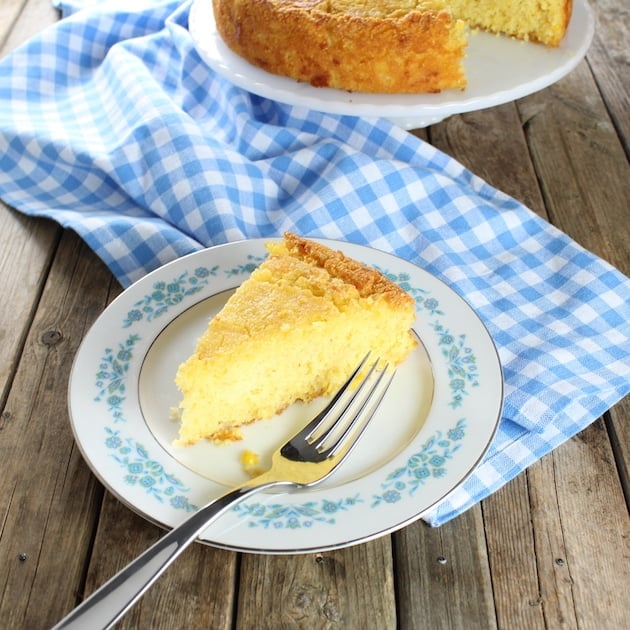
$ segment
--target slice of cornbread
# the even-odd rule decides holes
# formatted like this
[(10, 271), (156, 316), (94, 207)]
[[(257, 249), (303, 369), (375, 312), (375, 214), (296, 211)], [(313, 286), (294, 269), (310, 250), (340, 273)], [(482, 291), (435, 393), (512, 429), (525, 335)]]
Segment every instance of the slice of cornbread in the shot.
[(282, 241), (267, 244), (270, 255), (234, 293), (200, 339), (192, 356), (179, 367), (175, 382), (181, 392), (179, 444), (192, 444), (205, 437), (217, 442), (241, 439), (239, 426), (273, 416), (299, 400), (307, 402), (318, 396), (332, 393), (339, 387), (369, 350), (393, 365), (399, 364), (417, 344), (411, 328), (415, 318), (414, 299), (381, 273), (321, 244), (287, 233)]

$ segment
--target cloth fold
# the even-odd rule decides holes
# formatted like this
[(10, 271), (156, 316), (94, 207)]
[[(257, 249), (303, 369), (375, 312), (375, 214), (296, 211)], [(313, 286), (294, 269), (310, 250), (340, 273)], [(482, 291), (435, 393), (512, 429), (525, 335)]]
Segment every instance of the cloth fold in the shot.
[(434, 526), (444, 523), (501, 487), (531, 464), (588, 425), (630, 391), (630, 281), (612, 266), (590, 253), (515, 200), (492, 187), (445, 154), (385, 120), (329, 115), (260, 98), (230, 84), (208, 68), (197, 54), (188, 31), (189, 2), (145, 0), (127, 8), (121, 1), (56, 0), (65, 17), (0, 61), (0, 198), (24, 214), (49, 217), (80, 234), (125, 287), (167, 261), (204, 247), (245, 238), (276, 236), (288, 229), (307, 236), (342, 239), (391, 252), (422, 267), (448, 283), (476, 309), (497, 345), (505, 376), (504, 414), (495, 440), (476, 472), (424, 519)]

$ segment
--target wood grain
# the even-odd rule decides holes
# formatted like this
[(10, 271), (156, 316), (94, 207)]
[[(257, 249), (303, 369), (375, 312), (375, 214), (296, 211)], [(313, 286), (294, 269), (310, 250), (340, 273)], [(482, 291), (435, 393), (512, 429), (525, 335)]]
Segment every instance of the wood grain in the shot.
[[(630, 49), (628, 45), (630, 38), (630, 4), (615, 0), (599, 0), (591, 5), (596, 17), (596, 28), (593, 43), (587, 55), (588, 62), (621, 146), (627, 159), (630, 154)], [(606, 163), (621, 190), (614, 195), (621, 204), (615, 209), (613, 221), (606, 221), (614, 250), (609, 258), (604, 252), (598, 252), (621, 269), (626, 275), (630, 275), (630, 200), (627, 194), (628, 176), (615, 160), (624, 158), (617, 149)], [(607, 414), (607, 425), (627, 505), (630, 504), (630, 424), (627, 420), (630, 416), (630, 399), (627, 397)]]
[(529, 155), (529, 151), (515, 104), (511, 103), (487, 110), (472, 112), (450, 118), (440, 124), (430, 128), (431, 143), (460, 162), (474, 173), (495, 187), (516, 199), (541, 216), (546, 217), (546, 212)]
[(398, 611), (400, 627), (410, 630), (430, 628), (469, 629), (491, 629), (497, 627), (495, 613), (492, 581), (486, 547), (481, 507), (477, 506), (439, 528), (431, 528), (419, 521), (394, 534), (398, 601)]
[(624, 493), (626, 504), (630, 507), (630, 423), (628, 420), (630, 417), (630, 397), (626, 397), (608, 412), (605, 417), (608, 419), (607, 425), (615, 458), (620, 480)]
[[(630, 178), (625, 176), (620, 168), (626, 161), (623, 149), (586, 64), (582, 63), (569, 75), (544, 92), (532, 95), (518, 102), (538, 179), (542, 182), (542, 190), (549, 216), (552, 222), (586, 248), (601, 256), (626, 273), (630, 272), (630, 249), (628, 245), (628, 227), (630, 216)], [(607, 212), (599, 211), (605, 207)]]
[(357, 546), (323, 553), (292, 556), (244, 555), (241, 561), (238, 608), (237, 629), (244, 630), (251, 628), (266, 630), (297, 628), (329, 629), (338, 628), (362, 628), (378, 630), (394, 630), (396, 626), (396, 610), (391, 545), (389, 536)]
[(630, 524), (620, 483), (614, 481), (617, 475), (613, 454), (604, 423), (600, 420), (532, 467), (528, 475), (532, 481), (531, 499), (538, 565), (546, 620), (551, 627), (610, 628), (624, 628), (626, 612), (622, 605), (630, 579)]
[(50, 25), (55, 23), (59, 18), (59, 11), (53, 7), (51, 0), (2, 0), (0, 11), (0, 17), (4, 18), (0, 23), (0, 42), (2, 46), (0, 54), (13, 50), (23, 43), (28, 39)]
[(6, 359), (0, 362), (0, 403), (6, 399), (22, 348), (55, 250), (60, 233), (59, 227), (51, 222), (31, 219), (13, 211), (0, 202), (0, 282), (6, 295), (12, 299), (0, 300), (0, 343)]
[(619, 0), (599, 0), (590, 3), (596, 21), (595, 32), (592, 44), (587, 54), (587, 60), (594, 73), (596, 83), (626, 154), (630, 155), (630, 48), (627, 44), (630, 40), (630, 4)]
[(67, 412), (66, 393), (72, 359), (87, 328), (104, 307), (111, 277), (73, 233), (64, 233), (58, 255), (53, 261), (46, 284), (30, 327), (6, 404), (2, 412), (0, 498), (2, 525), (0, 532), (0, 564), (4, 569), (0, 586), (0, 627), (44, 627), (75, 604), (74, 589), (83, 578), (86, 557), (89, 552), (101, 491), (74, 445)]
[(538, 628), (544, 626), (543, 597), (540, 591), (540, 578), (536, 561), (536, 550), (534, 544), (535, 533), (531, 516), (528, 479), (527, 475), (520, 475), (493, 495), (483, 501), (483, 512), (498, 622), (499, 628)]
[[(11, 379), (16, 367), (16, 361), (23, 343), (38, 299), (61, 231), (58, 225), (50, 221), (31, 219), (12, 210), (0, 201), (0, 283), (5, 295), (11, 296), (11, 300), (0, 300), (0, 344), (9, 360), (0, 362), (0, 405), (6, 398)], [(59, 13), (52, 8), (50, 2), (46, 2), (46, 7), (29, 3), (25, 0), (4, 0), (0, 5), (0, 58), (46, 26), (55, 22)], [(0, 418), (0, 428), (4, 419)]]
[[(197, 543), (189, 547), (121, 621), (116, 628), (179, 628), (194, 629), (209, 628), (220, 630), (227, 630), (233, 627), (232, 619), (236, 586), (237, 554)], [(137, 515), (107, 492), (101, 513), (85, 589), (85, 596), (89, 594), (139, 555), (165, 533), (163, 529), (147, 523), (145, 519)]]
[(10, 50), (11, 48), (6, 44), (6, 40), (12, 32), (23, 8), (27, 1), (28, 0), (4, 0), (0, 5), (0, 54), (6, 49)]
[[(539, 179), (544, 182), (543, 191), (552, 221), (585, 247), (610, 262), (626, 274), (630, 272), (630, 180), (619, 166), (627, 162), (616, 124), (599, 97), (599, 87), (593, 80), (587, 65), (583, 63), (573, 73), (547, 90), (545, 96), (533, 95), (519, 102), (519, 108), (526, 119), (527, 137)], [(628, 497), (628, 467), (630, 439), (627, 426), (628, 398), (610, 412), (607, 435), (601, 422), (582, 433), (554, 453), (553, 462), (564, 462), (563, 479), (574, 477), (573, 486), (556, 483), (555, 504), (573, 506), (574, 497), (601, 475), (601, 460), (587, 456), (589, 451), (606, 452), (609, 465), (606, 485), (601, 485), (596, 499), (601, 500), (598, 508), (568, 511), (551, 526), (541, 520), (542, 532), (549, 532), (560, 527), (566, 532), (586, 532), (592, 529), (589, 540), (597, 540), (598, 556), (589, 557), (589, 546), (566, 550), (566, 555), (573, 553), (579, 569), (627, 556), (627, 505), (624, 501), (623, 486)], [(605, 578), (605, 566), (596, 572), (603, 582), (597, 586), (587, 575), (579, 576), (563, 556), (559, 556), (564, 564), (548, 567), (540, 576), (551, 586), (554, 573), (563, 573), (563, 582), (555, 581), (566, 590), (571, 583), (571, 594), (565, 593), (565, 605), (550, 609), (550, 618), (557, 620), (573, 619), (579, 627), (594, 627), (604, 619), (604, 627), (617, 627), (624, 613), (618, 603), (622, 598), (617, 581), (619, 574), (616, 569)], [(600, 594), (601, 588), (618, 595), (616, 602)], [(542, 491), (549, 486), (548, 479), (535, 487)], [(575, 453), (574, 459), (566, 459), (566, 453)], [(626, 106), (618, 102), (617, 112)], [(579, 582), (580, 596), (575, 597)], [(567, 605), (570, 596), (574, 606)], [(597, 531), (607, 533), (597, 537)], [(617, 467), (612, 461), (616, 454)], [(615, 513), (618, 505), (622, 513)]]

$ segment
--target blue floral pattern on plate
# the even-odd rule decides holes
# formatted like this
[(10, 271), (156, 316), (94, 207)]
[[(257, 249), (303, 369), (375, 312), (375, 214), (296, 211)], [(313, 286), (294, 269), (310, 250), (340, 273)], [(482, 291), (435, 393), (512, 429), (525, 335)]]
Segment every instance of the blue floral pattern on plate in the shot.
[[(196, 509), (185, 496), (186, 489), (175, 476), (166, 472), (161, 464), (151, 459), (145, 447), (121, 436), (120, 432), (106, 427), (105, 445), (114, 451), (112, 457), (126, 471), (125, 482), (130, 485), (140, 485), (160, 502), (168, 498), (174, 508), (189, 511)], [(372, 502), (373, 507), (399, 501), (404, 491), (412, 495), (427, 478), (442, 476), (449, 461), (465, 433), (465, 421), (461, 420), (444, 436), (439, 432), (431, 437), (419, 452), (410, 457), (406, 467), (390, 472), (382, 486), (382, 491)], [(341, 510), (347, 510), (363, 500), (359, 495), (334, 502), (329, 501), (280, 504), (246, 503), (233, 507), (235, 512), (247, 518), (251, 527), (299, 528), (312, 526), (316, 523), (335, 525), (335, 514)], [(185, 272), (170, 281), (157, 281), (149, 293), (136, 302), (123, 321), (123, 328), (133, 327), (145, 318), (152, 319), (165, 315), (170, 307), (199, 292), (220, 270), (219, 264), (210, 268), (198, 266), (192, 274)], [(116, 351), (106, 348), (95, 382), (99, 390), (96, 400), (105, 400), (115, 423), (124, 421), (122, 406), (125, 397), (126, 379), (135, 344), (139, 339), (138, 334), (132, 334)], [(448, 360), (452, 399), (450, 405), (454, 408), (460, 405), (468, 385), (477, 386), (475, 357), (465, 343), (465, 335), (454, 336), (436, 320), (433, 327), (440, 339), (440, 346)], [(417, 308), (436, 318), (443, 315), (439, 302), (424, 290), (411, 284), (409, 274), (395, 274), (385, 270), (380, 270), (391, 280), (397, 283), (414, 298)], [(245, 263), (225, 270), (225, 274), (232, 277), (249, 275), (260, 263), (263, 258), (249, 255)]]
[[(158, 461), (151, 459), (147, 448), (138, 442), (122, 436), (120, 432), (105, 425), (105, 446), (113, 451), (112, 458), (125, 471), (124, 480), (127, 485), (141, 487), (160, 502), (169, 501), (171, 506), (188, 512), (198, 509), (196, 505), (190, 503), (185, 494), (188, 490), (175, 475), (168, 473)], [(128, 312), (122, 323), (123, 329), (139, 325), (145, 318), (150, 321), (165, 315), (171, 307), (198, 293), (219, 272), (219, 264), (211, 267), (197, 267), (192, 274), (187, 271), (168, 281), (159, 281), (154, 283), (151, 291), (133, 305), (133, 309)], [(95, 382), (98, 390), (95, 400), (105, 402), (114, 423), (125, 422), (123, 407), (125, 400), (129, 367), (134, 357), (134, 347), (141, 338), (139, 334), (130, 334), (116, 351), (107, 347), (100, 363)]]
[(134, 304), (134, 308), (128, 312), (127, 316), (123, 322), (123, 327), (127, 328), (145, 319), (151, 321), (166, 313), (170, 306), (179, 304), (186, 298), (197, 293), (208, 284), (210, 278), (217, 275), (220, 265), (216, 265), (211, 268), (203, 267), (196, 268), (192, 274), (186, 271), (168, 282), (160, 281), (154, 283), (153, 290)]
[[(165, 470), (164, 465), (151, 456), (145, 446), (124, 435), (122, 429), (105, 426), (104, 444), (121, 470), (127, 485), (141, 488), (161, 503), (168, 502), (173, 508), (187, 512), (197, 509), (186, 496), (188, 488), (174, 475)], [(374, 509), (400, 501), (404, 495), (412, 495), (429, 479), (443, 476), (451, 459), (465, 436), (467, 427), (466, 419), (461, 418), (446, 433), (439, 430), (429, 437), (420, 450), (409, 457), (405, 465), (389, 472), (382, 483), (378, 494), (372, 496), (370, 503)], [(413, 285), (408, 273), (397, 274), (381, 269), (388, 278), (397, 283), (415, 299), (417, 309), (432, 318), (432, 326), (439, 339), (439, 345), (447, 362), (451, 395), (450, 407), (454, 409), (460, 406), (470, 387), (479, 386), (476, 357), (466, 343), (466, 334), (452, 334), (439, 320), (444, 314), (438, 300), (423, 288)], [(122, 321), (122, 327), (130, 329), (166, 315), (171, 307), (180, 304), (206, 287), (211, 278), (216, 277), (222, 272), (228, 277), (247, 277), (265, 257), (248, 255), (243, 263), (222, 270), (221, 266), (198, 267), (192, 272), (187, 271), (167, 281), (157, 281), (143, 297), (135, 302)], [(336, 500), (270, 503), (248, 501), (234, 507), (232, 511), (246, 520), (249, 527), (284, 529), (310, 528), (317, 524), (334, 525), (338, 514), (367, 501), (360, 493)], [(141, 337), (133, 332), (116, 348), (105, 348), (94, 383), (98, 391), (95, 400), (105, 404), (113, 422), (118, 426), (126, 421), (123, 411), (130, 363), (134, 358), (134, 348)]]
[(335, 524), (335, 515), (340, 511), (346, 511), (363, 500), (358, 494), (353, 497), (346, 497), (336, 501), (324, 500), (320, 502), (312, 501), (300, 503), (277, 503), (267, 504), (259, 502), (253, 503), (249, 502), (236, 505), (233, 511), (247, 518), (249, 527), (256, 527), (284, 529), (311, 528), (315, 523)]
[(112, 416), (114, 422), (124, 421), (122, 405), (125, 400), (128, 373), (130, 363), (134, 356), (133, 352), (135, 344), (141, 339), (138, 334), (128, 336), (124, 343), (121, 343), (116, 351), (110, 348), (105, 348), (105, 353), (101, 360), (95, 382), (99, 391), (94, 400), (99, 402), (104, 401), (107, 405), (108, 411)]
[(120, 431), (106, 428), (105, 447), (111, 450), (113, 459), (118, 463), (125, 473), (124, 478), (126, 483), (131, 486), (139, 486), (162, 503), (168, 500), (172, 507), (190, 512), (198, 510), (198, 506), (191, 504), (184, 493), (188, 490), (179, 479), (165, 470), (163, 464), (151, 458), (147, 450), (135, 441), (122, 436)]
[(407, 461), (405, 466), (396, 469), (389, 473), (381, 486), (381, 493), (374, 496), (373, 507), (377, 507), (385, 503), (394, 503), (400, 501), (404, 494), (411, 496), (431, 478), (439, 478), (445, 475), (448, 462), (460, 447), (461, 440), (465, 437), (466, 423), (464, 419), (460, 419), (454, 426), (445, 433), (438, 431), (427, 440), (420, 451), (412, 455)]

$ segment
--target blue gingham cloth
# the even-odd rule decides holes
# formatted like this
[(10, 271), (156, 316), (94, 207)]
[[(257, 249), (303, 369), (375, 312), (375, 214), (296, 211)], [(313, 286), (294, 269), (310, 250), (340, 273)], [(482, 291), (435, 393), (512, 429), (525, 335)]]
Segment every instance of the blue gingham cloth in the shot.
[(275, 236), (285, 231), (368, 244), (411, 261), (446, 281), (473, 306), (485, 322), (499, 350), (505, 377), (504, 414), (495, 441), (473, 475), (425, 518), (432, 526), (444, 523), (501, 487), (531, 464), (588, 425), (630, 391), (630, 280), (511, 198), (493, 188), (451, 158), (385, 120), (329, 115), (273, 102), (238, 89), (212, 72), (197, 55), (188, 31), (189, 3), (163, 0), (101, 3), (76, 0), (58, 0), (65, 17), (0, 62), (0, 196), (6, 203), (27, 214), (51, 218), (80, 234), (125, 286), (173, 258), (212, 245), (245, 238)]

